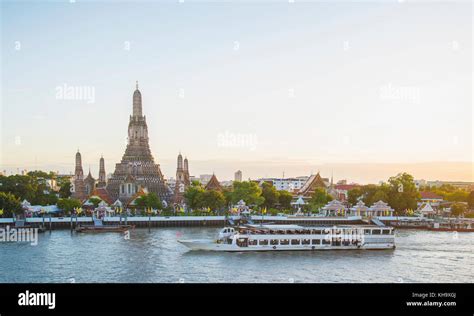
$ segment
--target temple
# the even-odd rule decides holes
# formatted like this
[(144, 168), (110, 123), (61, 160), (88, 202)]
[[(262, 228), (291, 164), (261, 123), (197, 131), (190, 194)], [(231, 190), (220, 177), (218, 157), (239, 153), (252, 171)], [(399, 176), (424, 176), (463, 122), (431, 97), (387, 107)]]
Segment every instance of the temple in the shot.
[(139, 192), (143, 189), (150, 193), (156, 193), (161, 200), (169, 201), (172, 195), (172, 193), (165, 183), (159, 164), (156, 164), (150, 150), (147, 125), (146, 120), (146, 116), (142, 115), (142, 96), (137, 85), (133, 95), (133, 112), (129, 119), (128, 132), (128, 141), (126, 149), (121, 161), (117, 163), (113, 174), (107, 183), (106, 188), (113, 200), (119, 200), (123, 203), (127, 203), (131, 199)]

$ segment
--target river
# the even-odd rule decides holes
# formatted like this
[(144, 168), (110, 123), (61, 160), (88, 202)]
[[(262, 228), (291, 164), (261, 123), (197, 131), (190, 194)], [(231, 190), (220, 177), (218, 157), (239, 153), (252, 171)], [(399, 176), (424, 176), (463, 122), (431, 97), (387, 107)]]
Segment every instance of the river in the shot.
[(215, 283), (250, 282), (294, 282), (298, 283), (317, 282), (378, 282), (386, 283), (409, 282), (474, 282), (474, 233), (435, 232), (412, 230), (396, 230), (396, 250), (370, 251), (365, 250), (343, 251), (236, 253), (189, 252), (177, 239), (212, 238), (217, 234), (218, 228), (155, 228), (150, 232), (146, 229), (131, 230), (130, 240), (117, 233), (95, 234), (72, 234), (67, 230), (59, 230), (40, 234), (37, 246), (26, 243), (0, 242), (0, 283), (33, 282), (55, 282), (64, 283), (81, 282), (182, 283), (207, 282)]

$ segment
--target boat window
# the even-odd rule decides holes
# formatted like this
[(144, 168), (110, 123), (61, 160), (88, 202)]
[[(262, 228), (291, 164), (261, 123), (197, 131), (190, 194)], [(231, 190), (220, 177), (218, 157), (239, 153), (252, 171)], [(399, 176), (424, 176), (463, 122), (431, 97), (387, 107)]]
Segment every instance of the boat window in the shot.
[(326, 245), (331, 243), (331, 241), (326, 239), (323, 239), (322, 242), (322, 244), (326, 244)]
[(381, 231), (378, 229), (374, 229), (373, 231), (372, 229), (372, 234), (375, 235), (380, 235)]
[(296, 239), (292, 239), (291, 242), (292, 245), (299, 245), (300, 244), (300, 240)]
[(387, 235), (391, 234), (390, 233), (390, 230), (384, 230), (383, 229), (382, 234)]
[(278, 245), (279, 243), (280, 242), (276, 239), (274, 239), (270, 241), (270, 244), (273, 245)]
[(364, 234), (366, 235), (370, 235), (370, 229), (364, 229)]
[(267, 240), (260, 240), (259, 243), (259, 245), (268, 245), (269, 241)]
[(239, 238), (237, 241), (237, 245), (241, 247), (247, 247), (248, 245), (248, 239), (244, 238)]
[(289, 243), (290, 243), (288, 239), (285, 239), (280, 241), (280, 245), (289, 245)]
[(316, 234), (320, 235), (322, 232), (321, 230), (313, 230), (314, 231), (311, 233)]
[(313, 245), (319, 245), (321, 242), (321, 240), (319, 239), (313, 239), (312, 242)]
[(257, 245), (258, 241), (256, 240), (249, 240), (249, 245), (253, 245), (251, 246)]
[(309, 245), (310, 243), (310, 239), (303, 239), (302, 242), (303, 245)]

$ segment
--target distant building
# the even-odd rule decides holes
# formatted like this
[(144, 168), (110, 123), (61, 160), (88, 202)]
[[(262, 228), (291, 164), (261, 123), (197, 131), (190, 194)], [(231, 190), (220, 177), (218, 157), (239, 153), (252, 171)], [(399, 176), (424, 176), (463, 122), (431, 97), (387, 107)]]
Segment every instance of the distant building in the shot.
[(426, 185), (430, 187), (439, 187), (443, 185), (451, 185), (454, 187), (461, 189), (470, 190), (474, 190), (474, 182), (453, 181), (441, 181), (438, 180), (434, 181), (426, 181)]
[(427, 185), (427, 181), (423, 179), (419, 179), (421, 180), (414, 180), (415, 186), (418, 190), (422, 187), (426, 186)]
[(303, 177), (287, 178), (262, 178), (258, 179), (259, 185), (263, 184), (263, 182), (266, 182), (270, 184), (276, 188), (276, 190), (282, 190), (290, 192), (296, 192), (300, 190), (307, 181), (309, 177), (305, 176), (301, 176)]
[(210, 180), (213, 176), (213, 174), (203, 174), (199, 176), (199, 177), (201, 184), (206, 185)]
[(241, 182), (242, 182), (242, 172), (243, 171), (239, 170), (235, 172), (234, 177), (234, 181)]
[(361, 186), (358, 184), (335, 184), (330, 193), (336, 199), (342, 202), (344, 202), (348, 200), (348, 192), (351, 190)]
[(420, 193), (421, 199), (420, 197), (420, 202), (418, 203), (419, 207), (420, 205), (428, 203), (429, 204), (432, 206), (437, 207), (443, 202), (443, 197), (433, 192), (429, 191), (421, 191)]

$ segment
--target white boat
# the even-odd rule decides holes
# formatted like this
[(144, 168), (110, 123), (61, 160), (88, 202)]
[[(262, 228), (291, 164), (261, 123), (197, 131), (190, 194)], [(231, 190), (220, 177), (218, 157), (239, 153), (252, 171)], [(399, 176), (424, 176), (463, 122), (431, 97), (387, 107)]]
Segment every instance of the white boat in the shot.
[(215, 251), (241, 252), (248, 251), (283, 251), (324, 250), (391, 249), (395, 249), (395, 242), (394, 229), (391, 227), (371, 225), (344, 225), (329, 227), (325, 226), (317, 227), (307, 227), (296, 225), (246, 225), (235, 228), (231, 227), (223, 227), (215, 240), (178, 240), (179, 242), (192, 250)]

